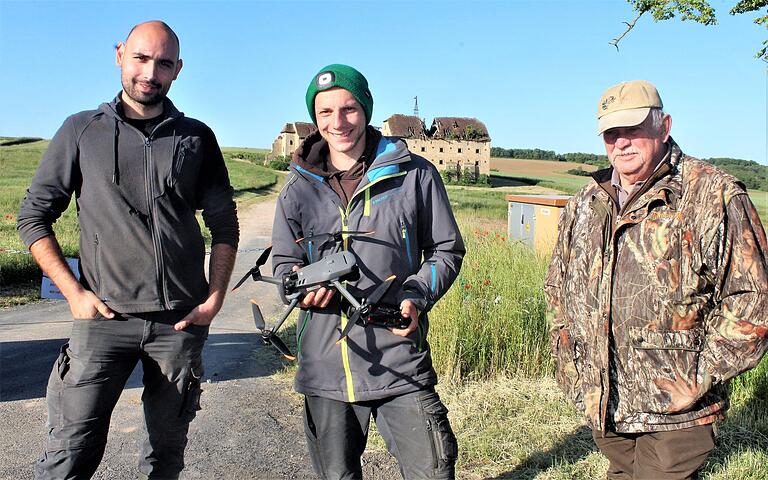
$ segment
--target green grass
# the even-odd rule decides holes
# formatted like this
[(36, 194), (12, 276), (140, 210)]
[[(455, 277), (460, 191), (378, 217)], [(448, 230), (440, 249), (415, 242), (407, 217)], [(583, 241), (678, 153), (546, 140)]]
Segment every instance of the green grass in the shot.
[[(38, 141), (24, 144), (0, 147), (0, 235), (0, 307), (26, 303), (39, 298), (39, 284), (42, 274), (19, 237), (16, 228), (16, 216), (22, 199), (31, 181), (38, 164), (48, 145), (49, 141)], [(225, 153), (227, 166), (238, 206), (242, 206), (270, 194), (273, 188), (282, 178), (283, 174), (248, 161), (239, 160)], [(69, 207), (54, 225), (54, 230), (65, 256), (77, 257), (79, 252), (79, 228), (77, 222), (75, 203), (73, 200)], [(258, 149), (224, 149), (229, 152), (262, 153), (266, 151)], [(207, 230), (203, 229), (206, 240), (211, 241)]]
[(507, 219), (508, 203), (505, 196), (510, 192), (502, 190), (478, 187), (452, 186), (446, 186), (454, 213), (458, 215), (461, 213), (495, 219)]
[(493, 176), (502, 179), (515, 180), (519, 180), (523, 182), (541, 187), (550, 188), (568, 194), (574, 194), (584, 186), (587, 182), (591, 180), (591, 177), (578, 176), (566, 174), (554, 173), (546, 175), (534, 175), (524, 176), (516, 174), (509, 174), (501, 172), (494, 172)]
[(749, 191), (750, 198), (755, 206), (758, 213), (761, 221), (763, 224), (764, 228), (768, 227), (768, 192), (759, 191)]

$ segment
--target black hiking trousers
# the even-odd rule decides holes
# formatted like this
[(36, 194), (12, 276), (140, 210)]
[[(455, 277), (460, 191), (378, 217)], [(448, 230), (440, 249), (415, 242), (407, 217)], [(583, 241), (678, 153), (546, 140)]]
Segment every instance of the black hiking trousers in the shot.
[(97, 469), (105, 450), (111, 414), (129, 377), (139, 361), (142, 363), (144, 388), (142, 398), (146, 438), (139, 456), (139, 478), (154, 479), (176, 479), (183, 468), (188, 427), (200, 406), (203, 346), (208, 335), (208, 326), (192, 325), (177, 333), (172, 326), (187, 314), (184, 310), (131, 314), (118, 314), (111, 320), (100, 317), (90, 320), (74, 320), (70, 341), (62, 347), (50, 376), (47, 388), (48, 420), (48, 435), (45, 449), (35, 466), (35, 478), (40, 479), (90, 479)]
[(432, 387), (424, 390), (379, 400), (350, 403), (314, 396), (305, 396), (304, 423), (310, 456), (316, 473), (324, 480), (349, 479), (362, 479), (361, 456), (366, 446), (370, 417), (374, 418), (378, 430), (385, 442), (389, 451), (397, 460), (403, 478), (407, 480), (426, 479), (454, 479), (458, 451), (457, 442), (449, 423), (447, 415), (448, 411)]

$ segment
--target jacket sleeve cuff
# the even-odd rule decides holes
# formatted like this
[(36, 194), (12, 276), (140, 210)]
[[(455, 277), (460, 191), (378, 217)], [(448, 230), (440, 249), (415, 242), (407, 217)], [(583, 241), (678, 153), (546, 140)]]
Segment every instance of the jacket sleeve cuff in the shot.
[(403, 301), (408, 300), (412, 302), (416, 307), (420, 313), (428, 310), (431, 306), (425, 296), (413, 288), (406, 287), (404, 286), (397, 295), (397, 301), (399, 306)]

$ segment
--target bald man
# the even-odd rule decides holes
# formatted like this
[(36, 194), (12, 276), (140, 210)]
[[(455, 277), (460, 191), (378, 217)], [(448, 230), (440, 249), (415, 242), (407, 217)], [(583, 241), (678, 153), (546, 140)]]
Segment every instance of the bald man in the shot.
[[(211, 321), (220, 309), (234, 262), (239, 233), (232, 188), (214, 133), (203, 123), (185, 116), (165, 97), (182, 68), (178, 37), (165, 22), (153, 21), (136, 25), (116, 49), (116, 63), (121, 69), (122, 90), (112, 102), (70, 116), (52, 139), (17, 215), (19, 233), (39, 265), (59, 288), (70, 306), (73, 323), (70, 341), (62, 346), (48, 382), (47, 399), (49, 412), (47, 445), (35, 468), (36, 479), (86, 479), (94, 475), (104, 453), (111, 413), (136, 363), (142, 362), (144, 390), (142, 397), (147, 435), (139, 459), (139, 479), (176, 479), (183, 468), (188, 427), (200, 406), (200, 381), (203, 374), (201, 354)], [(74, 193), (77, 202), (80, 231), (80, 275), (77, 279), (66, 265), (51, 225), (67, 207)], [(212, 238), (208, 280), (204, 273), (205, 245), (194, 213), (199, 209)]]

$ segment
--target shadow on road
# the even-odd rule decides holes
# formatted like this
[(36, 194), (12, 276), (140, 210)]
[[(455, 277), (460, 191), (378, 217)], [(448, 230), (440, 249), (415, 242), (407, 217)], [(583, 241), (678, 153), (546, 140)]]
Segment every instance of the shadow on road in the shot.
[[(63, 338), (54, 339), (5, 342), (0, 343), (0, 403), (5, 402), (41, 398), (45, 396), (48, 378), (60, 348), (69, 339)], [(284, 364), (273, 352), (259, 352), (264, 349), (260, 336), (255, 333), (222, 333), (209, 335), (203, 353), (205, 373), (205, 379), (219, 381), (267, 376), (283, 368)], [(142, 368), (140, 362), (126, 384), (126, 388), (141, 387)]]
[(252, 194), (258, 197), (264, 197), (273, 194), (275, 190), (277, 183), (273, 183), (268, 185), (260, 187), (255, 187), (236, 189), (234, 191), (234, 198), (236, 199), (241, 196), (247, 193)]

